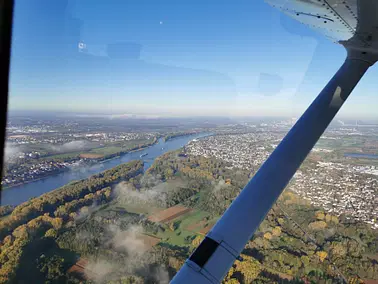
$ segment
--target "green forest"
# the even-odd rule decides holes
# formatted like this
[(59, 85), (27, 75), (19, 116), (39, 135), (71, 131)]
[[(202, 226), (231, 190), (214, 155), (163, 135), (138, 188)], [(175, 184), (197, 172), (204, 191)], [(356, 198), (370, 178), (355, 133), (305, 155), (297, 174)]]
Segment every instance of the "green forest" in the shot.
[[(175, 274), (190, 254), (199, 244), (207, 232), (242, 189), (254, 172), (232, 168), (227, 163), (214, 159), (187, 155), (184, 149), (164, 154), (155, 160), (154, 164), (144, 173), (142, 161), (129, 162), (83, 180), (74, 182), (15, 207), (5, 207), (0, 209), (0, 283), (30, 283), (30, 279), (37, 283), (167, 283)], [(364, 283), (363, 279), (378, 279), (378, 234), (363, 223), (357, 223), (345, 217), (328, 214), (320, 208), (316, 208), (290, 191), (290, 184), (267, 216), (254, 236), (247, 244), (241, 256), (243, 260), (234, 262), (223, 283)]]

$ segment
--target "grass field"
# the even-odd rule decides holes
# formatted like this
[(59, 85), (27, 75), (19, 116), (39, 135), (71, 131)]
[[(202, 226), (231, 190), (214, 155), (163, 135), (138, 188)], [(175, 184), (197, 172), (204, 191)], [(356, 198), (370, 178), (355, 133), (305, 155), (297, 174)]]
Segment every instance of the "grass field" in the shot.
[(157, 216), (159, 217), (157, 221), (162, 222), (161, 224), (165, 230), (163, 231), (159, 231), (156, 235), (144, 234), (152, 238), (141, 236), (147, 243), (147, 248), (158, 244), (165, 245), (191, 246), (191, 241), (198, 235), (204, 235), (216, 222), (217, 218), (211, 218), (211, 215), (207, 212), (186, 207), (179, 205), (167, 209), (163, 208), (134, 204), (123, 204), (117, 201), (113, 201), (101, 207), (101, 210), (98, 210), (96, 214), (101, 214), (102, 211), (105, 215), (107, 211), (119, 212), (124, 213), (126, 211), (130, 213), (143, 214), (146, 216)]
[(368, 152), (374, 151), (378, 151), (377, 144), (377, 138), (369, 136), (340, 136), (339, 139), (322, 138), (317, 142), (316, 146), (318, 147), (336, 150), (351, 151), (349, 152), (361, 150), (366, 151), (364, 150), (369, 150)]
[(348, 148), (349, 147), (361, 147), (365, 144), (366, 140), (367, 139), (362, 136), (363, 137), (349, 136), (340, 136), (339, 139), (332, 139), (322, 138), (317, 142), (316, 146), (320, 147), (331, 148), (331, 149), (344, 147)]
[[(210, 216), (209, 213), (200, 210), (196, 210), (188, 213), (179, 217), (171, 222), (175, 224), (175, 230), (171, 230), (169, 227), (169, 224), (166, 224), (166, 231), (158, 233), (158, 237), (162, 239), (161, 242), (163, 243), (167, 243), (171, 245), (186, 246), (191, 246), (191, 240), (195, 238), (199, 234), (198, 232), (204, 227), (198, 226), (194, 231), (189, 229), (193, 227), (200, 223), (205, 218)], [(214, 224), (216, 220), (209, 220), (210, 223)]]
[[(190, 239), (194, 239), (196, 235), (195, 233), (178, 228), (177, 230), (173, 231), (167, 228), (164, 232), (160, 232), (156, 235), (161, 239), (161, 243), (166, 243), (171, 245), (184, 246), (189, 246), (192, 240)], [(187, 241), (186, 242), (186, 239), (191, 240)]]
[(60, 159), (72, 159), (79, 156), (82, 152), (80, 150), (79, 152), (75, 152), (65, 153), (53, 155), (48, 156), (41, 158), (45, 160)]
[(110, 155), (116, 153), (121, 152), (125, 150), (125, 148), (117, 146), (108, 146), (110, 147), (106, 147), (96, 148), (91, 150), (87, 153), (91, 153), (105, 155)]
[(105, 146), (100, 146), (99, 143), (91, 145), (93, 147), (86, 148), (79, 151), (75, 151), (58, 154), (52, 154), (50, 149), (45, 145), (33, 145), (30, 149), (40, 152), (43, 155), (50, 153), (49, 155), (42, 158), (43, 160), (62, 159), (72, 159), (81, 156), (84, 158), (101, 158), (105, 156), (112, 155), (122, 152), (127, 152), (134, 148), (138, 147), (138, 146), (153, 142), (153, 139), (138, 139), (136, 140), (125, 141), (106, 144)]
[[(138, 238), (142, 239), (145, 244), (146, 242), (146, 247), (149, 248), (159, 243), (164, 244), (184, 246), (190, 246), (191, 240), (197, 236), (197, 232), (188, 230), (187, 227), (195, 225), (204, 218), (209, 216), (208, 212), (200, 211), (191, 211), (179, 216), (175, 219), (162, 224), (166, 231), (160, 231), (156, 235), (146, 234), (138, 234)], [(150, 216), (156, 213), (164, 211), (164, 208), (160, 208), (148, 206), (140, 206), (136, 204), (122, 204), (113, 201), (104, 206), (94, 214), (102, 214), (102, 212), (106, 215), (106, 211), (120, 212), (124, 213), (124, 211), (131, 213), (143, 214), (146, 216)], [(171, 223), (176, 223), (175, 229), (170, 228)], [(201, 226), (198, 231), (202, 228)]]
[(103, 147), (95, 148), (87, 152), (89, 154), (98, 154), (106, 156), (109, 155), (115, 154), (121, 152), (126, 152), (141, 145), (148, 144), (146, 143), (150, 143), (154, 140), (150, 139), (141, 139), (137, 140), (132, 140), (124, 142), (119, 142), (107, 145), (108, 146)]
[(210, 216), (207, 212), (199, 210), (194, 210), (196, 211), (193, 211), (188, 214), (181, 219), (179, 219), (181, 222), (181, 227), (185, 228), (185, 230), (192, 231), (194, 231), (189, 229), (194, 226)]
[(95, 159), (101, 158), (105, 156), (103, 154), (89, 153), (84, 153), (79, 155), (81, 157), (79, 158)]
[(182, 226), (184, 226), (185, 230), (197, 233), (197, 234), (206, 235), (207, 233), (217, 221), (217, 218), (208, 218), (210, 217), (208, 213), (203, 211), (195, 211), (192, 216), (188, 216), (188, 218), (186, 218), (182, 224)]
[(160, 242), (160, 238), (157, 238), (157, 237), (145, 234), (139, 234), (138, 237), (138, 239), (142, 239), (142, 240), (144, 244), (147, 248), (146, 250), (147, 250), (158, 244)]

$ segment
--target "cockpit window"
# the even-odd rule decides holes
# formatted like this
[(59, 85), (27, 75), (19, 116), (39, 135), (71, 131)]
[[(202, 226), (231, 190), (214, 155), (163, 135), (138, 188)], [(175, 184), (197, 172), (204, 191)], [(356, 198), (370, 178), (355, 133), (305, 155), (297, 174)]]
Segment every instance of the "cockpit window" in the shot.
[[(289, 17), (263, 1), (183, 1), (17, 0), (15, 4), (11, 64), (9, 101), (0, 209), (0, 283), (168, 283), (209, 233), (222, 215), (345, 60), (346, 53), (343, 47), (325, 38), (296, 20), (296, 13)], [(378, 149), (375, 86), (376, 70), (371, 68), (318, 142), (261, 224), (225, 277), (224, 283), (375, 283), (378, 279), (378, 226), (377, 217)]]

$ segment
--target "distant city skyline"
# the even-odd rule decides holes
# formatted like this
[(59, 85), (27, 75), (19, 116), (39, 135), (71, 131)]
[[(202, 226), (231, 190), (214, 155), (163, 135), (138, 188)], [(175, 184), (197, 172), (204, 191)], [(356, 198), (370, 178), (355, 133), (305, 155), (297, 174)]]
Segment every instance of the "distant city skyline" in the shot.
[[(342, 64), (346, 54), (342, 46), (332, 43), (313, 31), (282, 14), (262, 1), (249, 1), (239, 0), (230, 2), (208, 1), (189, 1), (185, 2), (159, 1), (53, 1), (48, 4), (42, 0), (30, 1), (18, 1), (15, 8), (9, 110), (16, 110), (171, 116), (281, 116), (288, 117), (300, 115)], [(372, 67), (356, 88), (341, 111), (339, 117), (362, 118), (376, 118), (377, 87), (374, 83), (378, 73), (376, 67)]]

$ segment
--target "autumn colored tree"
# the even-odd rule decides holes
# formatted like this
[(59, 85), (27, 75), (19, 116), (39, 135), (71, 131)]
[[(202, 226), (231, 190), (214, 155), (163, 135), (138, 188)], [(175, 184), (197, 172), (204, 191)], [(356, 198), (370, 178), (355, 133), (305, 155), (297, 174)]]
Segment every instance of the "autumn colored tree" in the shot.
[(272, 229), (272, 232), (273, 236), (277, 236), (276, 237), (280, 236), (282, 231), (281, 228), (282, 227), (277, 226), (276, 227)]
[(45, 234), (45, 238), (46, 237), (56, 238), (57, 236), (57, 231), (52, 228), (48, 230), (47, 230)]
[(272, 234), (270, 232), (266, 232), (264, 235), (264, 238), (268, 240), (271, 240), (272, 238)]
[(320, 251), (316, 252), (316, 254), (319, 258), (321, 262), (322, 262), (326, 259), (328, 255), (327, 252), (323, 251)]
[(315, 215), (316, 219), (319, 220), (324, 220), (325, 219), (325, 215), (323, 211), (317, 211)]
[(258, 261), (251, 257), (243, 254), (241, 256), (243, 260), (241, 261), (237, 260), (235, 263), (235, 272), (240, 272), (243, 278), (243, 283), (249, 283), (255, 279), (258, 276), (262, 269), (261, 270), (261, 265)]
[(201, 243), (204, 238), (203, 236), (199, 235), (198, 235), (192, 240), (192, 244), (194, 247), (198, 247), (200, 243)]

